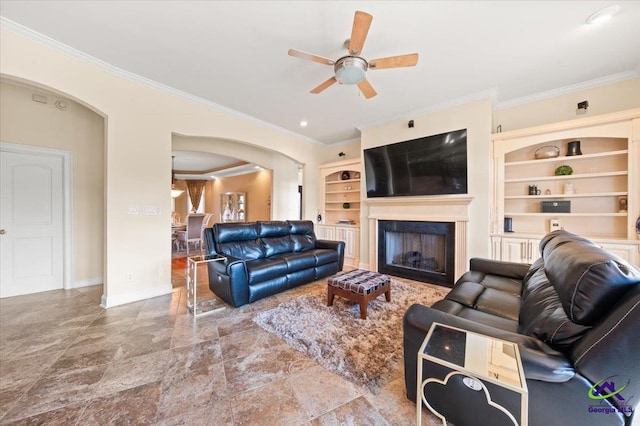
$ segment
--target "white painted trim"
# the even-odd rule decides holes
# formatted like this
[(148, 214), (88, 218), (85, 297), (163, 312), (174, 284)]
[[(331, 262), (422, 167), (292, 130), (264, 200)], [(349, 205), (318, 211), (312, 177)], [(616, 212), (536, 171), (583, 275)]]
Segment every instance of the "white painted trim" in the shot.
[(74, 280), (69, 287), (69, 289), (74, 289), (92, 286), (98, 285), (102, 285), (104, 282), (104, 278), (102, 277), (96, 277), (92, 278), (83, 280)]
[(279, 132), (286, 133), (311, 143), (326, 147), (328, 145), (316, 140), (246, 114), (215, 103), (206, 99), (193, 95), (141, 76), (117, 67), (49, 37), (8, 19), (0, 16), (0, 28), (9, 30), (34, 41), (62, 52), (76, 59), (92, 64), (116, 75), (152, 88), (208, 107), (228, 114), (244, 120), (258, 124), (275, 130)]
[(574, 84), (534, 94), (497, 103), (496, 109), (502, 109), (555, 97), (566, 94), (619, 82), (631, 79), (636, 78), (640, 75), (638, 71), (627, 71), (603, 77)]
[(107, 309), (116, 306), (160, 296), (171, 294), (174, 290), (171, 283), (167, 283), (160, 288), (156, 287), (153, 288), (130, 292), (116, 296), (108, 296), (104, 294), (101, 297), (101, 301), (100, 306)]
[(42, 155), (62, 158), (63, 178), (63, 279), (63, 288), (68, 289), (72, 288), (73, 268), (73, 214), (72, 208), (73, 204), (72, 199), (73, 193), (72, 189), (73, 179), (73, 155), (71, 151), (5, 142), (0, 142), (0, 150), (3, 151), (31, 155)]

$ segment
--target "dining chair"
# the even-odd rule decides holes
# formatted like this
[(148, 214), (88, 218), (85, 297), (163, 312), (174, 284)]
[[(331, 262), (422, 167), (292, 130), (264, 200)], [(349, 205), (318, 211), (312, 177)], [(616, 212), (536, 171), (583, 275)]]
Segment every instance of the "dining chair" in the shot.
[(187, 216), (186, 226), (186, 230), (178, 232), (178, 242), (185, 243), (186, 247), (187, 255), (189, 255), (189, 249), (191, 245), (197, 246), (199, 251), (202, 252), (202, 229), (204, 218), (204, 214), (191, 214)]
[(215, 217), (213, 213), (206, 213), (203, 222), (201, 230), (201, 237), (203, 242), (204, 240), (204, 229), (212, 227), (215, 221)]

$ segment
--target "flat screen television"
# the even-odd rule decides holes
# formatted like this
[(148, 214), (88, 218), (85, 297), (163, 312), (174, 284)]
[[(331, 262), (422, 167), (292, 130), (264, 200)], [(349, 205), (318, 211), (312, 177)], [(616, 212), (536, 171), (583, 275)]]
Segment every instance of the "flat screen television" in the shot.
[(366, 182), (367, 198), (430, 195), (457, 194), (467, 194), (467, 129), (462, 129), (445, 133), (367, 149), (364, 150), (364, 167)]

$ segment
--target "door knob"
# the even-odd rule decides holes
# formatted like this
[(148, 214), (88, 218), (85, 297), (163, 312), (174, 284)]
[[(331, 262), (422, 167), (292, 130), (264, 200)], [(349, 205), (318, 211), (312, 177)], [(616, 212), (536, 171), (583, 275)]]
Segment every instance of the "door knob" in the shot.
[(6, 234), (6, 230), (4, 229), (0, 229), (0, 235), (2, 235)]

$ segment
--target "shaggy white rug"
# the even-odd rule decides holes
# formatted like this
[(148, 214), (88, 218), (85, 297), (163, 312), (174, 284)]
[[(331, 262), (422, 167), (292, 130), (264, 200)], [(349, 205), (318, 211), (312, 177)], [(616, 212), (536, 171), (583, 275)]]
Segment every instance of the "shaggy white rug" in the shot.
[(360, 319), (359, 306), (336, 295), (333, 307), (326, 307), (327, 299), (326, 288), (302, 296), (268, 311), (259, 314), (252, 320), (270, 333), (274, 334), (298, 350), (310, 356), (326, 368), (339, 374), (375, 394), (386, 384), (402, 359), (402, 321), (405, 311), (411, 304), (418, 303), (430, 306), (448, 293), (451, 289), (421, 284), (409, 284), (391, 279), (391, 302), (386, 302), (383, 294), (369, 303), (366, 320)]

